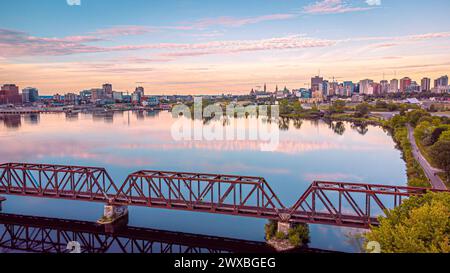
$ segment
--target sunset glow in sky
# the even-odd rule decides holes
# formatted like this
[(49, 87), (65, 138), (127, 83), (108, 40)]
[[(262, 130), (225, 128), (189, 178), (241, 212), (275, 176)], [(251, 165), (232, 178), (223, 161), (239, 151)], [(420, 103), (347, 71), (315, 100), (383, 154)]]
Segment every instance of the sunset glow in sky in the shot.
[(137, 85), (144, 86), (149, 94), (202, 94), (245, 93), (266, 83), (271, 90), (276, 87), (301, 88), (318, 72), (328, 79), (359, 81), (364, 78), (378, 79), (409, 76), (418, 81), (424, 76), (435, 78), (450, 73), (450, 1), (446, 0), (236, 0), (221, 1), (191, 0), (81, 0), (80, 5), (69, 5), (67, 0), (17, 0), (0, 2), (0, 84), (15, 83), (22, 88), (29, 86), (37, 87), (43, 95), (56, 93), (75, 92), (100, 86), (109, 81), (117, 91), (133, 91)]

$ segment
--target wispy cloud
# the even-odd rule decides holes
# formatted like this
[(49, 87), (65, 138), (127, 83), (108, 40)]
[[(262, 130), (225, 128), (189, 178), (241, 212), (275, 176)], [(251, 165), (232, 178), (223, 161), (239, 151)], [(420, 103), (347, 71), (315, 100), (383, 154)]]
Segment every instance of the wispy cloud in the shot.
[[(168, 62), (177, 57), (212, 55), (216, 54), (227, 54), (247, 52), (272, 51), (330, 47), (337, 44), (349, 42), (361, 42), (366, 43), (373, 48), (389, 48), (429, 40), (450, 38), (450, 32), (442, 32), (418, 34), (402, 36), (392, 36), (354, 37), (346, 39), (334, 40), (310, 37), (303, 35), (292, 35), (281, 37), (253, 40), (232, 40), (214, 41), (199, 43), (155, 43), (135, 45), (97, 46), (92, 43), (108, 40), (100, 35), (84, 36), (71, 36), (59, 38), (33, 36), (23, 32), (5, 29), (0, 29), (0, 57), (6, 58), (28, 56), (58, 56), (91, 53), (149, 50), (163, 51), (152, 57), (145, 57), (134, 60), (141, 63), (162, 62)], [(137, 28), (124, 28), (121, 27), (103, 31), (104, 35), (132, 35), (142, 33), (148, 30)]]
[(268, 21), (285, 20), (294, 18), (298, 16), (298, 14), (290, 13), (281, 13), (277, 14), (272, 14), (252, 17), (240, 18), (230, 17), (226, 16), (215, 18), (202, 19), (193, 23), (192, 26), (198, 28), (204, 28), (212, 26), (240, 27), (246, 25), (259, 23)]
[(249, 52), (273, 50), (279, 50), (300, 49), (307, 48), (326, 47), (335, 45), (337, 43), (331, 40), (310, 38), (302, 35), (293, 35), (284, 37), (267, 39), (257, 40), (250, 40), (232, 41), (214, 42), (199, 44), (191, 46), (185, 50), (184, 50), (161, 54), (164, 56), (172, 57), (195, 56), (218, 54), (225, 54), (245, 52)]
[(380, 6), (381, 4), (381, 0), (366, 0), (366, 3), (370, 6)]
[(125, 25), (123, 26), (115, 26), (108, 28), (99, 29), (93, 33), (94, 35), (107, 36), (122, 36), (141, 35), (156, 32), (158, 31), (158, 28), (154, 27), (145, 26), (129, 25)]
[(344, 0), (321, 0), (307, 6), (303, 8), (304, 13), (309, 14), (334, 14), (352, 12), (369, 10), (373, 7), (355, 7), (349, 4)]

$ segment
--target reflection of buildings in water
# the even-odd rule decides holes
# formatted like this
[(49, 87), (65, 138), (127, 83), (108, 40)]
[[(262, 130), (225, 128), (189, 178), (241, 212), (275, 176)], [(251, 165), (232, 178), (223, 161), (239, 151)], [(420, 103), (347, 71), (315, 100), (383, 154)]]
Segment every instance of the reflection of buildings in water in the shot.
[(124, 111), (114, 111), (113, 114), (114, 118), (123, 118), (125, 114)]
[(114, 112), (110, 111), (103, 111), (99, 112), (93, 112), (92, 115), (94, 121), (102, 121), (106, 123), (113, 123), (114, 119)]
[(66, 121), (77, 121), (79, 118), (79, 113), (75, 112), (75, 113), (70, 112), (66, 112), (65, 115)]
[(24, 121), (26, 124), (35, 125), (39, 124), (40, 120), (40, 113), (32, 113), (30, 114), (25, 114), (24, 117)]
[(160, 113), (160, 111), (147, 111), (147, 116), (153, 118), (158, 117)]
[(5, 115), (0, 115), (0, 120), (3, 120), (3, 122), (6, 128), (14, 129), (22, 127), (21, 126), (21, 117), (20, 115), (12, 114), (9, 114)]
[(135, 115), (137, 120), (144, 120), (145, 118), (144, 111), (133, 111), (134, 116)]
[(318, 119), (311, 119), (310, 122), (310, 124), (314, 127), (318, 128), (319, 126), (319, 124), (320, 120)]

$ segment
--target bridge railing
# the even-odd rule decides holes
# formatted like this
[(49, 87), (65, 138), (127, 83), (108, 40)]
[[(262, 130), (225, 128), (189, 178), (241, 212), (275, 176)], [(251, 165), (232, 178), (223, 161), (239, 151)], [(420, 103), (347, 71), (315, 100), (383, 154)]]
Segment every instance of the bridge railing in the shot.
[(113, 195), (117, 193), (117, 189), (108, 173), (102, 168), (75, 166), (36, 164), (15, 163), (0, 164), (0, 193), (7, 194), (40, 196), (48, 198), (60, 198), (71, 199), (108, 201), (109, 195)]
[(279, 210), (284, 208), (284, 206), (273, 191), (269, 185), (263, 178), (257, 177), (224, 175), (191, 173), (171, 172), (149, 171), (140, 171), (130, 175), (119, 190), (115, 200), (121, 202), (134, 205), (139, 205), (151, 207), (158, 207), (182, 209), (187, 210), (199, 210), (230, 214), (247, 214), (255, 216), (262, 215), (268, 215), (277, 216)]

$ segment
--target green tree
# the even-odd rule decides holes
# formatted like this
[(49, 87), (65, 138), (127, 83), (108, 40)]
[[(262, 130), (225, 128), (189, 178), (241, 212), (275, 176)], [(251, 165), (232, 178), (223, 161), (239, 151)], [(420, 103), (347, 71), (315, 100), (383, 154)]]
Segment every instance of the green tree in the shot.
[(430, 153), (433, 162), (435, 162), (439, 168), (443, 169), (447, 174), (448, 175), (450, 175), (450, 140), (446, 139), (442, 139), (444, 140), (440, 140), (434, 144), (431, 148)]
[(382, 252), (387, 253), (450, 253), (450, 194), (446, 193), (429, 193), (420, 197), (412, 197), (407, 200), (399, 207), (387, 213), (387, 217), (380, 217), (380, 227), (374, 227), (365, 235), (366, 243), (373, 241), (380, 243)]
[(356, 108), (355, 117), (361, 118), (366, 117), (369, 115), (370, 111), (370, 107), (368, 103), (363, 103), (356, 106)]
[(341, 100), (335, 100), (337, 101), (333, 102), (329, 109), (330, 112), (333, 113), (344, 113), (346, 104), (345, 101)]
[(397, 104), (393, 103), (390, 103), (387, 105), (387, 109), (392, 112), (392, 111), (396, 111), (400, 108), (399, 107)]
[(376, 106), (374, 106), (378, 109), (384, 109), (388, 108), (388, 106), (387, 102), (386, 102), (382, 100), (377, 100), (376, 102)]
[(407, 113), (406, 116), (409, 123), (414, 127), (416, 127), (417, 126), (420, 119), (424, 117), (430, 116), (430, 114), (424, 110), (420, 109), (416, 110), (414, 110)]
[(284, 99), (279, 101), (279, 110), (280, 114), (284, 115), (289, 114), (293, 111), (292, 110), (287, 99)]
[(295, 101), (292, 105), (293, 111), (295, 114), (299, 114), (303, 112), (303, 108), (300, 102), (301, 101), (296, 100), (298, 101)]
[(390, 127), (395, 128), (393, 129), (403, 127), (406, 125), (407, 121), (406, 117), (401, 115), (397, 115), (393, 117), (389, 122)]

